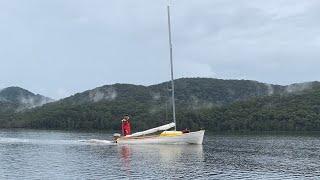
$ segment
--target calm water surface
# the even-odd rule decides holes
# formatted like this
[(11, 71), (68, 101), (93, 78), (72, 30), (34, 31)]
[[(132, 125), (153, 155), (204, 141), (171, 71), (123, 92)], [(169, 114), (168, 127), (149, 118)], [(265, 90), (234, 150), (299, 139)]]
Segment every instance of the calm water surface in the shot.
[(153, 145), (125, 146), (113, 145), (106, 141), (88, 141), (93, 138), (102, 140), (111, 138), (111, 134), (105, 133), (91, 133), (24, 130), (0, 130), (0, 179), (160, 179), (176, 179), (180, 178), (193, 179), (314, 179), (320, 179), (320, 136), (314, 135), (206, 135), (203, 146), (193, 145)]

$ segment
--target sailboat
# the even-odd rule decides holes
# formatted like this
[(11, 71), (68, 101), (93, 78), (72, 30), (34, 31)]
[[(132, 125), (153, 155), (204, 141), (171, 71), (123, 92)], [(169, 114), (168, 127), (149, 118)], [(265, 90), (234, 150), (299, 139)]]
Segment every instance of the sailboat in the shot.
[[(175, 97), (175, 93), (173, 60), (173, 55), (172, 38), (171, 27), (170, 6), (170, 2), (168, 1), (167, 9), (168, 23), (169, 44), (170, 50), (170, 54), (171, 76), (171, 84), (172, 88), (171, 92), (173, 117), (173, 122), (159, 127), (154, 128), (144, 131), (125, 136), (120, 136), (120, 134), (114, 134), (114, 142), (118, 144), (202, 144), (205, 131), (203, 130), (197, 131), (195, 132), (177, 131), (176, 120)], [(174, 128), (173, 132), (167, 130)], [(155, 135), (154, 134), (158, 132), (162, 133)]]

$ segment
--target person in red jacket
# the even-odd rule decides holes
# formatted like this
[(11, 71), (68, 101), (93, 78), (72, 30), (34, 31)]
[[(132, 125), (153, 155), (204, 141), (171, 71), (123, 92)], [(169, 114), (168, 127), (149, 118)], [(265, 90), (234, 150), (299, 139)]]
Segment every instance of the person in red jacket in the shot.
[(130, 135), (131, 133), (131, 128), (130, 119), (128, 115), (125, 115), (122, 121), (122, 132), (123, 136)]

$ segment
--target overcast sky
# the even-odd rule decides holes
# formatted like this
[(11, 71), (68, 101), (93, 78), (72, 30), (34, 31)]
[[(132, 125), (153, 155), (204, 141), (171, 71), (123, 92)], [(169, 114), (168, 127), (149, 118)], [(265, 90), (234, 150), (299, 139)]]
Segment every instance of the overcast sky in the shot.
[[(166, 14), (166, 0), (10, 0), (0, 0), (0, 88), (11, 86), (19, 86), (38, 93), (57, 99), (79, 92), (99, 86), (118, 82), (148, 85), (169, 80), (169, 63)], [(277, 84), (287, 84), (307, 81), (320, 80), (320, 0), (174, 0), (172, 8), (172, 17), (175, 69), (176, 77), (208, 77), (228, 79), (248, 79)]]

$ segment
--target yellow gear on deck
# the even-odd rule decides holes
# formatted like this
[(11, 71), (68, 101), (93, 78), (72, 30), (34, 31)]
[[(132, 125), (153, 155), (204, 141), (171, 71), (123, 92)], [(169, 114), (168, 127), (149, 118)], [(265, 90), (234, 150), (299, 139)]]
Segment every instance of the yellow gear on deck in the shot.
[(183, 134), (182, 131), (165, 131), (161, 133), (160, 136), (170, 137), (179, 136)]

